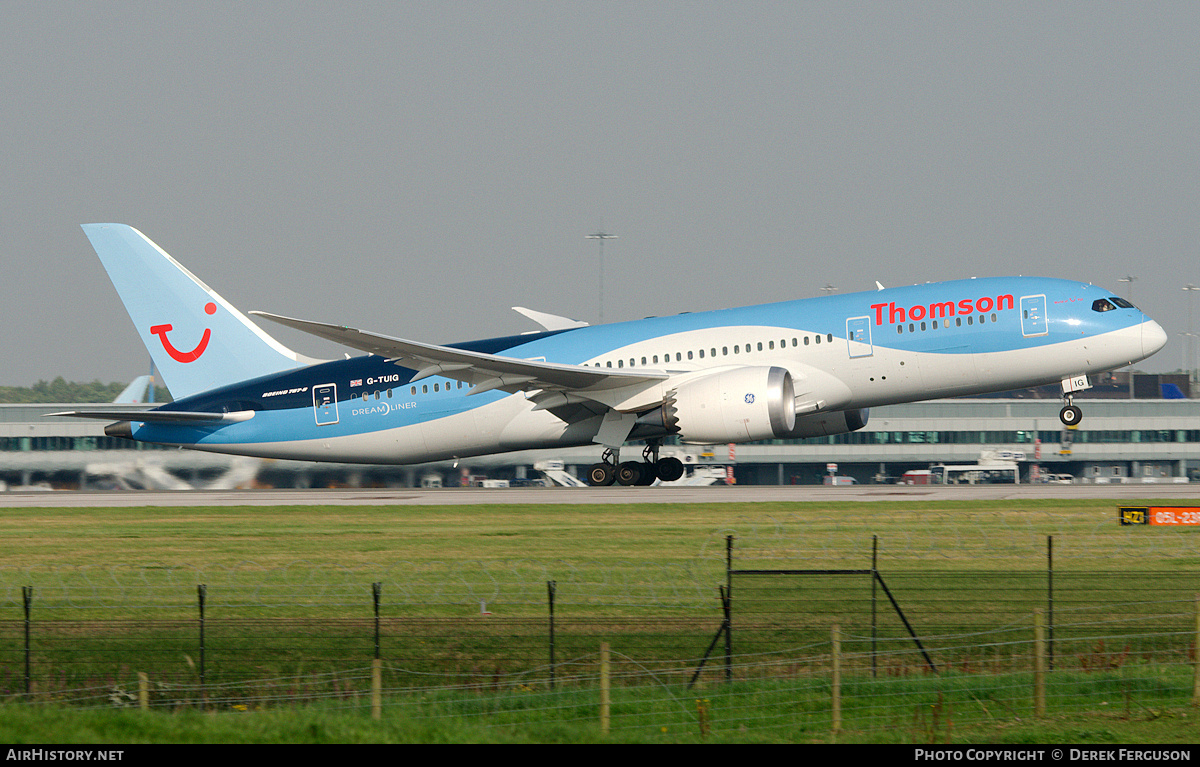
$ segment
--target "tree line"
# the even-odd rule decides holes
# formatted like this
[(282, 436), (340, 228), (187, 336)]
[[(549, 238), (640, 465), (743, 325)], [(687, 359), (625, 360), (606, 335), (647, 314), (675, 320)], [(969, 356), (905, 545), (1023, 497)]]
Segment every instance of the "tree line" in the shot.
[[(98, 380), (90, 382), (69, 382), (60, 376), (51, 381), (40, 380), (31, 386), (25, 387), (0, 386), (0, 404), (49, 403), (89, 403), (112, 402), (124, 389), (129, 382), (119, 382), (103, 383)], [(167, 389), (161, 386), (155, 386), (155, 402), (169, 402), (171, 398)]]

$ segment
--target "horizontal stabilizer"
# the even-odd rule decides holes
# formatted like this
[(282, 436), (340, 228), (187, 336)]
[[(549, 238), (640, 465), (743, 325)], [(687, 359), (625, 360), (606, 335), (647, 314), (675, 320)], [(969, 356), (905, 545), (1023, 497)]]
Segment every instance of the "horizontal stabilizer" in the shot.
[(245, 421), (254, 417), (254, 411), (240, 411), (224, 413), (154, 410), (139, 410), (135, 409), (119, 410), (108, 410), (69, 411), (45, 414), (49, 417), (74, 417), (113, 421), (126, 421), (150, 423), (168, 423), (172, 424), (238, 422)]

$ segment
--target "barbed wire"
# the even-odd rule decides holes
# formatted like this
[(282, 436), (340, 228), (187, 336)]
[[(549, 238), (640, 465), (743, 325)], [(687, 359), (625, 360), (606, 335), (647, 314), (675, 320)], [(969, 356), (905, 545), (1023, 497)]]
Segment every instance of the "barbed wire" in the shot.
[[(614, 667), (607, 675), (615, 705), (611, 724), (613, 731), (769, 733), (782, 729), (823, 739), (830, 731), (835, 711), (831, 692), (834, 645), (828, 640), (758, 653), (738, 653), (727, 659), (734, 681), (722, 682), (711, 676), (697, 689), (689, 688), (686, 671), (700, 662), (697, 656), (651, 662), (619, 649), (612, 651)], [(841, 651), (840, 719), (845, 730), (868, 732), (882, 726), (912, 729), (914, 737), (934, 735), (946, 722), (933, 717), (940, 710), (959, 726), (974, 723), (993, 724), (1026, 720), (1034, 707), (1036, 677), (1033, 673), (1036, 643), (1027, 626), (1019, 639), (1007, 628), (946, 637), (945, 647), (985, 655), (996, 646), (1011, 650), (1012, 665), (921, 673), (870, 672), (867, 661), (872, 656), (883, 669), (914, 669), (920, 666), (915, 648), (894, 645), (869, 653), (849, 647)], [(470, 721), (483, 726), (517, 728), (547, 722), (597, 725), (598, 692), (604, 672), (598, 666), (598, 652), (592, 651), (558, 663), (499, 673), (483, 682), (464, 674), (417, 672), (387, 661), (382, 665), (384, 684), (379, 687), (384, 714), (401, 711), (407, 721)], [(1082, 631), (1105, 623), (1106, 632), (1090, 635), (1089, 641), (1159, 645), (1165, 637), (1177, 650), (1117, 666), (1082, 667), (1053, 673), (1045, 694), (1054, 712), (1103, 716), (1106, 706), (1141, 707), (1159, 717), (1163, 705), (1188, 706), (1196, 661), (1188, 657), (1196, 630), (1165, 633), (1142, 617), (1113, 620), (1106, 613), (1059, 626), (1065, 632)], [(206, 684), (149, 679), (145, 688), (147, 707), (251, 712), (301, 704), (318, 704), (327, 709), (368, 709), (373, 669), (361, 663), (334, 671), (260, 677)], [(83, 708), (129, 708), (139, 705), (139, 689), (131, 668), (113, 682), (6, 696), (15, 701), (52, 702)], [(558, 686), (546, 683), (551, 669), (557, 672)], [(935, 643), (930, 651), (941, 654), (944, 646)]]

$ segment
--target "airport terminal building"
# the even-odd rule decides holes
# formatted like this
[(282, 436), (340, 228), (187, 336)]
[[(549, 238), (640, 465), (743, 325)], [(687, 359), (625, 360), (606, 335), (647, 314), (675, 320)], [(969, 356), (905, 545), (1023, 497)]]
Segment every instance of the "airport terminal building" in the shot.
[[(1043, 480), (1050, 475), (1070, 475), (1077, 482), (1165, 482), (1200, 481), (1200, 401), (1192, 399), (1187, 376), (1136, 375), (1131, 392), (1127, 374), (1117, 373), (1076, 401), (1085, 413), (1080, 425), (1066, 429), (1058, 419), (1060, 401), (1054, 388), (1016, 392), (1000, 398), (940, 400), (874, 409), (864, 429), (830, 437), (719, 446), (664, 445), (664, 454), (676, 454), (692, 467), (745, 484), (821, 484), (830, 475), (861, 484), (901, 481), (907, 472), (921, 472), (935, 466), (977, 464), (986, 453), (1017, 460), (1020, 482)], [(149, 487), (164, 489), (267, 486), (275, 487), (459, 485), (489, 479), (522, 483), (541, 482), (544, 474), (534, 467), (559, 462), (576, 477), (601, 455), (599, 447), (529, 452), (418, 466), (369, 466), (247, 459), (172, 448), (157, 448), (103, 435), (103, 422), (83, 419), (44, 418), (45, 414), (87, 405), (0, 405), (0, 487), (74, 488)], [(622, 455), (626, 460), (640, 457), (640, 446), (629, 445)]]

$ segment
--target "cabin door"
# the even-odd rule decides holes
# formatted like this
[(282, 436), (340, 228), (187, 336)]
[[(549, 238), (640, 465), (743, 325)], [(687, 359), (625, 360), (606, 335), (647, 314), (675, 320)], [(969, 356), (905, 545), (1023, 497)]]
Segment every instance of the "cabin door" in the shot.
[(337, 424), (339, 419), (337, 403), (336, 384), (330, 384), (313, 386), (313, 397), (316, 425), (322, 425)]
[(1033, 296), (1025, 296), (1020, 299), (1020, 304), (1022, 315), (1022, 332), (1025, 337), (1039, 336), (1048, 334), (1047, 304), (1045, 295), (1035, 295)]
[(871, 333), (870, 317), (864, 317), (847, 318), (846, 327), (849, 358), (856, 358), (869, 357), (873, 356), (873, 349)]

